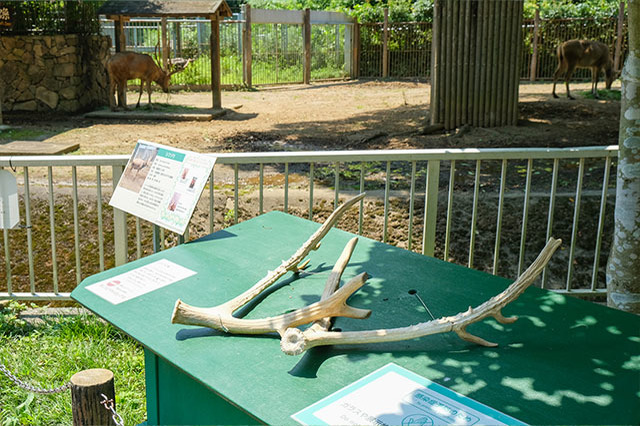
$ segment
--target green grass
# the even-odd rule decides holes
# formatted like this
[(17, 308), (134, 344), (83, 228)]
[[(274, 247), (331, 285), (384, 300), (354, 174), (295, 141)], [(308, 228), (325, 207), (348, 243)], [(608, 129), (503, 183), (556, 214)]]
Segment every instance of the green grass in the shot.
[[(600, 100), (614, 100), (621, 101), (621, 90), (598, 90), (598, 95)], [(592, 95), (591, 91), (584, 91), (580, 93), (582, 97), (589, 99), (594, 99), (593, 95)]]
[(40, 138), (44, 135), (48, 134), (45, 130), (29, 129), (17, 129), (11, 128), (7, 130), (0, 131), (0, 141), (15, 140), (32, 140)]
[[(113, 371), (115, 377), (116, 403), (117, 410), (127, 424), (138, 424), (145, 420), (144, 358), (142, 347), (121, 332), (90, 314), (46, 319), (42, 324), (32, 325), (19, 318), (18, 312), (25, 306), (12, 301), (7, 307), (0, 308), (0, 362), (21, 379), (39, 387), (48, 388), (57, 387), (65, 383), (77, 372), (92, 368), (105, 368)], [(52, 395), (32, 394), (16, 386), (0, 373), (0, 425), (55, 425), (72, 423), (70, 391)]]

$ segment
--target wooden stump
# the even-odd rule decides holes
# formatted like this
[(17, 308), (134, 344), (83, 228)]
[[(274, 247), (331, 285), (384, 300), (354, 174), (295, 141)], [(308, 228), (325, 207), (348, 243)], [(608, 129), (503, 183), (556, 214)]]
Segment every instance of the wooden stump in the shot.
[(113, 373), (109, 370), (105, 369), (88, 369), (75, 374), (70, 378), (71, 386), (73, 426), (88, 425), (113, 425), (112, 413), (100, 403), (104, 400), (101, 394), (114, 401), (113, 404), (115, 410), (115, 400), (114, 377)]

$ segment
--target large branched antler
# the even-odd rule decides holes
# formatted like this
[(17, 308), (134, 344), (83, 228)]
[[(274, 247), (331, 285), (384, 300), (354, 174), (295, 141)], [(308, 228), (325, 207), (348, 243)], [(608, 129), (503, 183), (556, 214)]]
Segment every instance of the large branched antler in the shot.
[[(207, 308), (200, 308), (191, 306), (179, 300), (176, 303), (172, 317), (172, 323), (206, 326), (217, 330), (239, 334), (261, 334), (275, 331), (282, 333), (288, 328), (307, 323), (327, 317), (342, 316), (357, 318), (367, 318), (370, 314), (369, 310), (352, 308), (346, 304), (346, 299), (363, 285), (367, 277), (365, 273), (354, 278), (342, 288), (326, 299), (290, 313), (270, 318), (253, 320), (237, 318), (233, 316), (236, 311), (257, 297), (265, 290), (276, 282), (289, 271), (296, 272), (305, 268), (309, 261), (299, 264), (312, 250), (318, 250), (321, 240), (329, 231), (345, 211), (363, 198), (366, 194), (362, 193), (345, 202), (329, 216), (323, 224), (287, 261), (283, 261), (274, 271), (269, 271), (265, 277), (243, 293), (231, 300), (218, 306)], [(356, 243), (352, 241), (348, 244), (337, 264), (344, 264), (343, 271)]]
[(323, 345), (376, 343), (407, 340), (425, 336), (453, 331), (463, 340), (486, 346), (498, 346), (466, 331), (466, 327), (491, 316), (501, 323), (511, 323), (517, 320), (516, 316), (507, 318), (502, 315), (501, 310), (508, 304), (513, 301), (532, 284), (545, 267), (553, 254), (561, 244), (561, 240), (550, 238), (546, 246), (526, 271), (504, 291), (478, 306), (453, 316), (445, 317), (407, 327), (375, 330), (344, 332), (327, 331), (311, 327), (304, 331), (294, 328), (290, 328), (282, 335), (281, 348), (286, 354), (293, 355), (299, 354), (310, 348)]

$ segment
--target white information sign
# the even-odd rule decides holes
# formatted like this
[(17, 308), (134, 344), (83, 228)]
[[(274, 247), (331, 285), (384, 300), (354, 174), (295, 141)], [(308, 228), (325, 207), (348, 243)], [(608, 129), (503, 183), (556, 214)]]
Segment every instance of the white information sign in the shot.
[(111, 198), (110, 205), (182, 235), (184, 233), (216, 160), (215, 157), (199, 154), (150, 142), (139, 140)]
[(0, 170), (0, 229), (11, 229), (17, 226), (19, 222), (19, 202), (17, 188), (17, 184), (15, 176), (6, 170)]
[(438, 425), (524, 425), (524, 423), (418, 375), (395, 364), (391, 363), (291, 416), (295, 420), (304, 425), (385, 425), (419, 426)]
[(87, 286), (86, 289), (115, 305), (166, 286), (195, 274), (196, 272), (165, 259), (162, 259), (102, 281)]

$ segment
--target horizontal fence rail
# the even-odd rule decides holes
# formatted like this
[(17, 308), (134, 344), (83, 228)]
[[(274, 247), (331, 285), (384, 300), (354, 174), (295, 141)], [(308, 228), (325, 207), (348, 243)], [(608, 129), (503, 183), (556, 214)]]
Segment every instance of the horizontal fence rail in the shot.
[[(558, 149), (452, 149), (216, 154), (217, 162), (184, 237), (160, 229), (159, 250), (200, 237), (268, 211), (278, 210), (320, 222), (343, 200), (361, 191), (368, 195), (338, 223), (338, 227), (354, 233), (459, 264), (515, 279), (535, 257), (551, 235), (564, 241), (538, 283), (541, 287), (565, 293), (595, 295), (605, 292), (604, 264), (611, 243), (617, 146)], [(0, 299), (43, 300), (68, 299), (72, 289), (87, 276), (153, 253), (153, 225), (108, 206), (108, 199), (128, 160), (129, 156), (62, 156), (0, 157), (0, 167), (13, 171), (18, 181), (22, 226), (3, 232), (0, 279)]]

